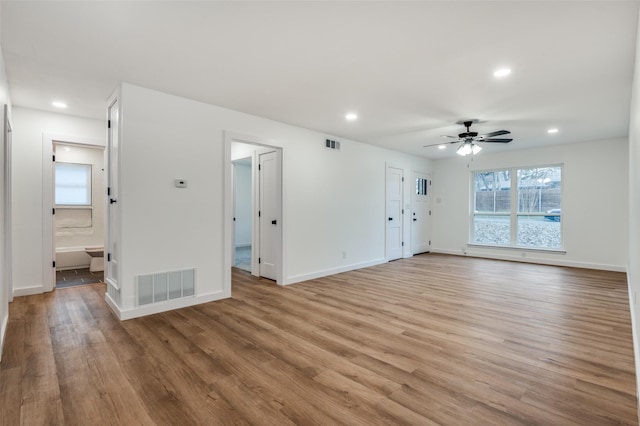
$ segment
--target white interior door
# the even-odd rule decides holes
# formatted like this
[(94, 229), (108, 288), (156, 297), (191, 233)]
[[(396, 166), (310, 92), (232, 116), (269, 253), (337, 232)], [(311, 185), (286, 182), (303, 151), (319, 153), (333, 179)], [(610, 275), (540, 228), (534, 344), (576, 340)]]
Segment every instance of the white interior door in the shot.
[(401, 258), (403, 254), (403, 183), (403, 169), (387, 166), (386, 175), (386, 260), (393, 260)]
[(259, 155), (259, 167), (258, 167), (259, 179), (259, 275), (273, 280), (277, 280), (277, 267), (279, 260), (279, 245), (281, 197), (280, 172), (278, 153), (273, 151)]
[(118, 133), (119, 125), (119, 105), (118, 100), (115, 100), (108, 110), (109, 127), (108, 131), (107, 152), (108, 161), (107, 186), (107, 262), (106, 275), (105, 279), (109, 285), (119, 289), (118, 283), (119, 241), (118, 242), (119, 220), (118, 208), (119, 180), (118, 170), (119, 168), (119, 137)]
[(428, 174), (417, 172), (413, 172), (413, 185), (415, 186), (412, 190), (412, 213), (410, 225), (411, 225), (411, 249), (413, 254), (416, 254), (430, 251), (430, 237), (429, 233), (430, 215), (430, 206), (431, 180)]

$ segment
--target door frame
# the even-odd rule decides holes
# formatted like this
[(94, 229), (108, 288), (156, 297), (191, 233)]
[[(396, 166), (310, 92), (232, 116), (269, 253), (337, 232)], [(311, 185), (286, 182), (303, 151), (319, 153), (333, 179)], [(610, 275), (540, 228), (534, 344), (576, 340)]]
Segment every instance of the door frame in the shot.
[(13, 277), (12, 270), (13, 249), (12, 226), (12, 129), (10, 113), (8, 105), (4, 103), (4, 124), (3, 147), (4, 174), (3, 178), (4, 192), (2, 201), (4, 218), (3, 224), (4, 232), (3, 280), (6, 284), (7, 298), (8, 302), (13, 302)]
[[(224, 162), (223, 173), (224, 195), (225, 199), (224, 208), (224, 283), (225, 295), (231, 296), (231, 268), (233, 264), (233, 257), (235, 249), (234, 244), (233, 207), (233, 180), (231, 150), (233, 142), (253, 145), (259, 148), (264, 148), (278, 152), (279, 158), (280, 203), (277, 221), (281, 224), (277, 233), (276, 249), (278, 254), (276, 281), (278, 285), (284, 285), (283, 274), (285, 263), (283, 237), (285, 224), (283, 220), (284, 213), (283, 205), (285, 204), (284, 183), (282, 178), (283, 162), (283, 151), (282, 147), (275, 145), (270, 141), (261, 138), (234, 132), (224, 131)], [(254, 211), (257, 211), (256, 197), (260, 195), (255, 187), (257, 176), (256, 156), (254, 153), (252, 169)], [(259, 232), (257, 221), (257, 214), (254, 214), (252, 230), (252, 248), (259, 244), (259, 239), (255, 237)], [(252, 249), (252, 275), (258, 274), (257, 261), (254, 250)]]
[(48, 133), (43, 133), (42, 166), (42, 205), (43, 209), (42, 222), (42, 232), (43, 244), (42, 248), (43, 282), (43, 291), (48, 292), (54, 290), (56, 281), (55, 272), (55, 268), (52, 263), (55, 259), (54, 220), (52, 212), (54, 205), (53, 156), (53, 147), (54, 143), (63, 143), (69, 145), (76, 145), (80, 147), (100, 149), (105, 149), (105, 141), (99, 139), (68, 135)]

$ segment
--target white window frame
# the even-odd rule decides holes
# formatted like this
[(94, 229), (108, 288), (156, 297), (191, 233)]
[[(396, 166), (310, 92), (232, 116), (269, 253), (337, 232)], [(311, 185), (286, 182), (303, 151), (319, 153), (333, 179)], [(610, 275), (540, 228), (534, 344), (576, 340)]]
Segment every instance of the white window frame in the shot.
[[(564, 164), (551, 164), (528, 166), (500, 167), (482, 170), (473, 170), (470, 174), (470, 205), (468, 246), (512, 249), (534, 251), (554, 252), (565, 253), (564, 244), (564, 234), (565, 212), (561, 210), (560, 217), (560, 247), (556, 248), (521, 246), (517, 244), (517, 225), (519, 216), (533, 216), (537, 215), (544, 216), (544, 211), (538, 214), (534, 213), (519, 213), (518, 174), (519, 170), (543, 168), (560, 168), (561, 182), (560, 181), (561, 197), (561, 207), (564, 203)], [(474, 241), (475, 229), (475, 217), (476, 213), (475, 208), (476, 199), (475, 176), (476, 173), (496, 172), (508, 170), (510, 174), (510, 244), (493, 244), (478, 242)]]

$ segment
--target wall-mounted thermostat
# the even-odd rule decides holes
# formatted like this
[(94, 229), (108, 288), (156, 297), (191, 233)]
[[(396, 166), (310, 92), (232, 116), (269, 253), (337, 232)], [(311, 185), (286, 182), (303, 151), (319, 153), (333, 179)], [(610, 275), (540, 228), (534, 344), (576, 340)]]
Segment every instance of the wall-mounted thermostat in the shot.
[(175, 186), (178, 188), (186, 188), (187, 186), (187, 180), (181, 179), (176, 179), (175, 182)]

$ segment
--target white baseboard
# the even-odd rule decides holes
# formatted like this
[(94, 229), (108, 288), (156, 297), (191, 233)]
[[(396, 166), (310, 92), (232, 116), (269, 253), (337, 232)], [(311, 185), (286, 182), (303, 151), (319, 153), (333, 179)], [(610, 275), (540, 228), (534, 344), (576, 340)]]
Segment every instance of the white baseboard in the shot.
[(336, 268), (319, 271), (307, 274), (303, 274), (289, 277), (284, 280), (283, 285), (288, 285), (300, 282), (323, 277), (353, 270), (364, 268), (381, 264), (388, 262), (383, 258), (370, 261), (348, 265)]
[[(627, 279), (629, 303), (630, 315), (632, 327), (632, 332), (634, 356), (635, 361), (636, 369), (640, 366), (640, 348), (638, 338), (638, 334), (640, 331), (638, 327), (637, 319), (635, 309), (635, 304), (634, 289), (631, 281), (631, 277), (628, 271), (629, 268), (627, 268)], [(640, 374), (636, 374), (636, 395), (640, 395)], [(638, 407), (638, 414), (640, 417), (640, 404)], [(637, 402), (639, 401), (637, 398)]]
[(41, 285), (37, 285), (35, 286), (19, 288), (14, 288), (13, 291), (13, 296), (16, 297), (32, 295), (37, 294), (41, 294), (45, 292), (44, 287)]
[(6, 331), (8, 324), (8, 311), (6, 314), (3, 319), (2, 317), (2, 322), (0, 326), (0, 361), (1, 363), (5, 339)]
[(231, 297), (226, 295), (224, 291), (223, 291), (192, 297), (176, 299), (142, 306), (128, 309), (121, 309), (105, 292), (105, 300), (118, 319), (122, 320), (126, 320), (149, 315), (182, 308), (223, 299)]
[(502, 260), (538, 264), (581, 268), (613, 271), (618, 272), (626, 272), (626, 267), (617, 265), (599, 264), (595, 263), (574, 261), (562, 259), (537, 258), (530, 254), (526, 257), (515, 255), (488, 253), (481, 253), (471, 248), (464, 254), (457, 250), (433, 248), (430, 253), (448, 254), (451, 255), (473, 257)]

